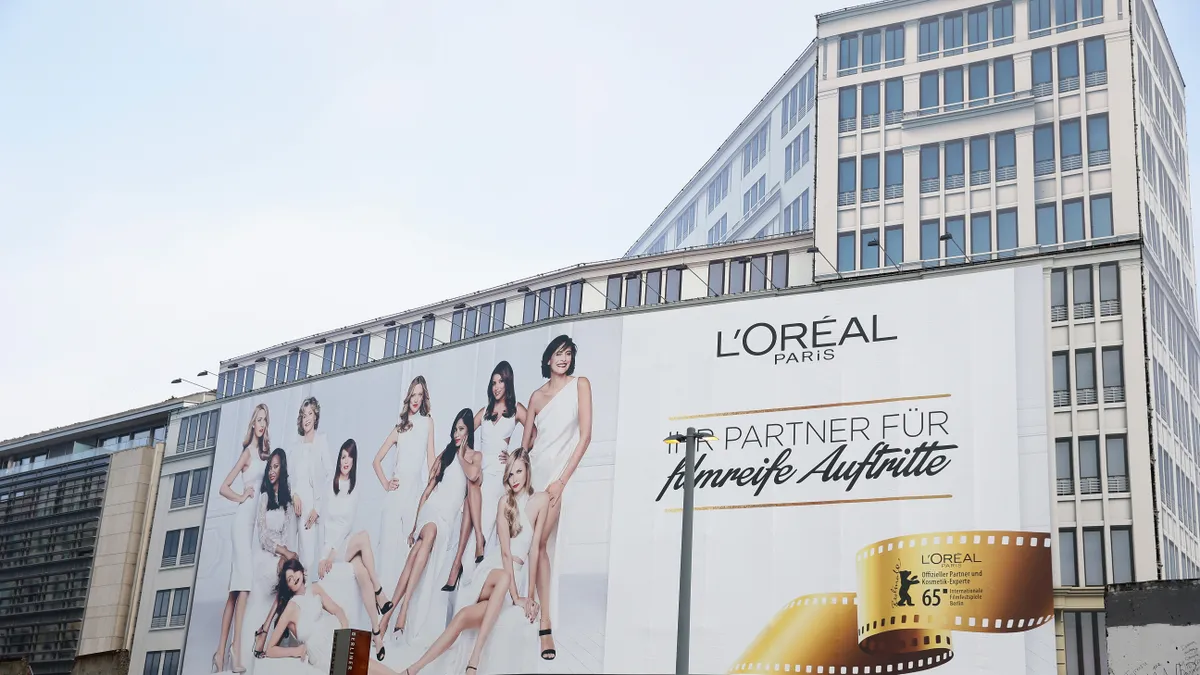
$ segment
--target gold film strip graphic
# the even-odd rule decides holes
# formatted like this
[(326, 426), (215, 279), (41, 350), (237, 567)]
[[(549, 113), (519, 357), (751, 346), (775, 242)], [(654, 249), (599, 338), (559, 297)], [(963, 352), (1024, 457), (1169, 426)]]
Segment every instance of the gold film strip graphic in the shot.
[(884, 540), (860, 550), (856, 556), (858, 593), (811, 594), (794, 599), (778, 612), (728, 672), (735, 674), (782, 673), (868, 675), (874, 673), (913, 673), (937, 668), (954, 658), (953, 632), (1009, 633), (1027, 631), (1053, 621), (1052, 563), (1049, 534), (1013, 531), (964, 531), (915, 535)]

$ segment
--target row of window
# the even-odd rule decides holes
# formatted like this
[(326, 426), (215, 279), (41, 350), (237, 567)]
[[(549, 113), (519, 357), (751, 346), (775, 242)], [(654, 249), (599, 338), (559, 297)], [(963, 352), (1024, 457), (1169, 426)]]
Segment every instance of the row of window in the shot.
[(309, 352), (294, 348), (290, 353), (268, 360), (267, 365), (266, 386), (289, 383), (308, 377), (308, 370)]
[(176, 452), (180, 453), (206, 449), (215, 447), (219, 428), (220, 416), (220, 408), (181, 418), (180, 423)]
[(1106, 640), (1105, 617), (1104, 612), (1090, 612), (1062, 611), (1064, 634), (1064, 654), (1067, 675), (1109, 675)]
[[(1145, 243), (1152, 255), (1147, 258), (1157, 264), (1147, 265), (1146, 269), (1153, 275), (1161, 274), (1166, 286), (1159, 290), (1172, 293), (1188, 316), (1194, 316), (1195, 309), (1194, 296), (1194, 287), (1186, 278), (1183, 265), (1175, 247), (1165, 240), (1159, 225), (1159, 220), (1154, 211), (1147, 202), (1142, 213), (1145, 226)], [(1190, 236), (1185, 235), (1183, 239), (1190, 242)]]
[(784, 159), (785, 181), (789, 180), (794, 175), (805, 165), (810, 161), (811, 150), (810, 135), (810, 129), (807, 125), (790, 144), (784, 147)]
[(1162, 445), (1159, 445), (1157, 455), (1160, 500), (1163, 506), (1174, 513), (1186, 529), (1196, 535), (1200, 536), (1200, 511), (1200, 495), (1195, 484), (1186, 473), (1173, 459), (1170, 453), (1165, 451)]
[(1062, 217), (1060, 230), (1058, 216), (1058, 207), (1056, 203), (1040, 204), (1035, 207), (1035, 215), (1037, 244), (1041, 246), (1054, 245), (1061, 241), (1066, 243), (1080, 241), (1088, 237), (1088, 227), (1090, 223), (1090, 238), (1097, 238), (1113, 236), (1111, 195), (1098, 195), (1090, 198), (1090, 219), (1085, 218), (1084, 199), (1065, 200), (1061, 204)]
[(717, 297), (722, 295), (781, 288), (787, 288), (788, 266), (788, 256), (785, 251), (769, 255), (760, 255), (709, 262), (707, 286), (708, 297)]
[[(1072, 318), (1076, 320), (1089, 320), (1098, 315), (1104, 317), (1121, 315), (1121, 301), (1119, 268), (1117, 263), (1105, 263), (1094, 268), (1090, 266), (1080, 266), (1069, 269), (1053, 269), (1050, 275), (1051, 286), (1050, 322), (1062, 322)], [(1094, 290), (1097, 284), (1093, 274), (1098, 274), (1099, 311), (1096, 306)], [(1070, 289), (1070, 305), (1068, 301), (1068, 285)]]
[[(508, 325), (505, 323), (506, 301), (502, 299), (491, 303), (486, 303), (473, 307), (460, 307), (455, 309), (451, 321), (451, 342), (501, 330)], [(385, 353), (385, 358), (394, 355)]]
[(209, 479), (209, 468), (200, 468), (190, 471), (185, 471), (174, 474), (172, 492), (170, 508), (175, 509), (203, 504), (207, 492)]
[[(331, 343), (326, 343), (323, 348), (322, 373), (327, 373), (342, 369), (363, 365), (369, 362), (370, 335), (361, 334)], [(362, 333), (362, 328), (355, 332)], [(324, 341), (319, 339), (319, 343)]]
[[(1029, 37), (1036, 38), (1050, 34), (1052, 25), (1060, 32), (1068, 31), (1083, 26), (1092, 25), (1103, 21), (1103, 0), (1029, 0)], [(1080, 7), (1082, 3), (1082, 24), (1080, 20)]]
[(1122, 435), (1106, 435), (1104, 439), (1104, 454), (1100, 452), (1100, 437), (1079, 438), (1077, 442), (1078, 453), (1073, 452), (1072, 438), (1057, 439), (1055, 443), (1056, 460), (1056, 492), (1058, 496), (1111, 494), (1130, 492), (1126, 444), (1126, 437)]
[[(918, 59), (923, 60), (961, 54), (964, 46), (964, 17), (966, 28), (967, 51), (975, 51), (1013, 42), (1013, 6), (1011, 2), (1000, 2), (989, 6), (978, 7), (942, 16), (923, 19), (919, 26)], [(905, 58), (905, 28), (901, 25), (841, 35), (839, 39), (838, 76), (860, 72), (866, 72), (903, 65)]]
[(177, 588), (169, 590), (161, 590), (156, 592), (151, 621), (150, 629), (176, 628), (186, 625), (186, 619), (191, 593), (190, 588)]
[(179, 566), (187, 566), (195, 564), (198, 548), (199, 527), (173, 530), (168, 531), (165, 539), (161, 564), (161, 568), (169, 568)]
[[(1097, 405), (1102, 399), (1105, 404), (1125, 402), (1123, 371), (1123, 349), (1119, 346), (1101, 348), (1101, 366), (1102, 382), (1097, 381), (1095, 348), (1075, 349), (1073, 353), (1065, 351), (1053, 353), (1052, 368), (1053, 388), (1052, 395), (1053, 406), (1057, 408), (1072, 406), (1072, 400), (1076, 406)], [(1072, 393), (1072, 355), (1074, 364), (1074, 388)], [(1099, 384), (1103, 387), (1101, 395)]]
[(427, 315), (419, 320), (400, 326), (388, 326), (385, 333), (384, 356), (388, 358), (425, 349), (433, 348), (434, 342), (434, 334), (435, 320), (432, 315)]
[[(1110, 583), (1126, 583), (1134, 580), (1134, 572), (1131, 528), (1114, 526), (1109, 529), (1108, 562), (1111, 566), (1111, 579), (1106, 568), (1105, 527), (1070, 529), (1059, 530), (1059, 549), (1061, 568), (1061, 585), (1065, 587), (1078, 586), (1104, 586)], [(1083, 553), (1082, 557), (1077, 554), (1081, 549)]]
[(166, 651), (155, 651), (147, 653), (142, 675), (179, 675), (181, 666), (181, 652), (178, 650), (170, 650)]
[[(944, 188), (948, 191), (962, 189), (967, 186), (967, 149), (970, 148), (970, 186), (989, 185), (992, 181), (993, 136), (984, 135), (965, 140), (957, 140), (922, 146), (919, 153), (920, 177), (920, 193), (925, 194), (942, 190), (942, 170), (945, 174)], [(904, 162), (902, 149), (883, 153), (883, 191), (880, 193), (880, 154), (868, 154), (840, 159), (838, 166), (838, 207), (904, 198)], [(995, 179), (997, 183), (1011, 182), (1017, 177), (1015, 132), (999, 132), (994, 135)]]
[(785, 136), (793, 128), (797, 125), (808, 110), (812, 109), (815, 102), (816, 88), (816, 65), (814, 64), (784, 96), (781, 102), (781, 137)]
[(1177, 119), (1182, 121), (1184, 117), (1184, 105), (1183, 98), (1174, 83), (1173, 70), (1170, 64), (1170, 58), (1167, 54), (1168, 47), (1164, 48), (1163, 40), (1159, 39), (1153, 27), (1154, 21), (1151, 17), (1153, 12), (1147, 8), (1143, 0), (1137, 0), (1134, 9), (1138, 34), (1146, 46), (1146, 51), (1151, 54), (1154, 69), (1160, 81), (1168, 88), (1169, 98)]
[[(1179, 135), (1183, 126), (1182, 117), (1172, 117), (1173, 112), (1169, 95), (1162, 92), (1153, 76), (1151, 67), (1147, 62), (1143, 53), (1138, 53), (1136, 79), (1140, 98), (1144, 104), (1143, 108), (1154, 122), (1153, 127), (1164, 140), (1164, 145), (1168, 146), (1172, 160), (1178, 170), (1182, 173), (1186, 166), (1186, 146)], [(1173, 83), (1166, 81), (1164, 86), (1174, 89)]]
[(1192, 413), (1189, 396), (1186, 392), (1177, 387), (1160, 360), (1152, 355), (1151, 366), (1153, 385), (1154, 410), (1168, 426), (1179, 440), (1179, 445), (1190, 454), (1195, 454), (1195, 449), (1200, 442), (1200, 422)]
[(230, 369), (218, 375), (217, 397), (221, 398), (241, 394), (252, 390), (255, 370), (253, 365), (238, 367), (235, 363)]
[(1164, 535), (1163, 540), (1163, 549), (1162, 553), (1164, 578), (1168, 580), (1177, 579), (1193, 579), (1200, 578), (1200, 566), (1189, 558), (1172, 539)]
[(1148, 293), (1148, 317), (1153, 333), (1161, 338), (1167, 350), (1179, 365), (1185, 368), (1188, 382), (1193, 392), (1200, 389), (1200, 348), (1192, 334), (1190, 326), (1179, 315), (1162, 290), (1158, 279), (1158, 274), (1153, 271), (1145, 277)]
[(575, 281), (524, 293), (522, 324), (529, 324), (535, 321), (579, 314), (582, 310), (583, 281)]

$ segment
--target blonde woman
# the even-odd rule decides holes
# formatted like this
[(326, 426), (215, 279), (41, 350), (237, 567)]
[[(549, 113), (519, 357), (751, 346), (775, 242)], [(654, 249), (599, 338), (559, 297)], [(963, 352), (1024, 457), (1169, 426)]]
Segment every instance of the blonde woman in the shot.
[[(253, 410), (238, 459), (219, 488), (219, 495), (237, 504), (231, 529), (232, 556), (229, 589), (220, 625), (220, 641), (212, 662), (213, 672), (224, 672), (226, 647), (232, 630), (231, 672), (245, 673), (242, 657), (242, 630), (248, 597), (252, 589), (254, 532), (256, 513), (256, 489), (262, 480), (271, 451), (269, 435), (270, 417), (268, 407), (260, 403)], [(241, 476), (241, 492), (233, 491), (233, 482), (237, 476)]]
[(297, 432), (300, 437), (299, 442), (291, 446), (291, 468), (292, 474), (289, 478), (293, 492), (292, 496), (299, 516), (297, 545), (300, 559), (307, 569), (315, 569), (323, 549), (321, 538), (320, 515), (324, 510), (325, 489), (332, 473), (331, 467), (334, 458), (330, 454), (325, 434), (319, 431), (321, 408), (316, 397), (308, 397), (301, 404), (297, 418)]

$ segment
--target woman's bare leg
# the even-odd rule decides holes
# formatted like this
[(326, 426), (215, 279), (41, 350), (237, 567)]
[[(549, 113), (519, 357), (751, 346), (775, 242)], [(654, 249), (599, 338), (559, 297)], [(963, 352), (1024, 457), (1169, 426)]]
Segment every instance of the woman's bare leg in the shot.
[[(459, 542), (455, 557), (451, 560), (448, 579), (445, 586), (455, 586), (457, 582), (457, 578), (460, 573), (458, 571), (461, 565), (471, 531), (471, 521), (468, 498), (464, 502), (462, 513)], [(468, 494), (473, 489), (475, 489), (473, 485), (468, 483)]]
[(481, 509), (482, 500), (481, 483), (475, 483), (469, 485), (467, 496), (467, 504), (471, 517), (471, 522), (474, 529), (475, 537), (475, 555), (477, 559), (484, 554), (485, 542), (483, 538), (483, 533)]
[(214, 655), (214, 659), (216, 663), (218, 672), (224, 672), (224, 661), (225, 653), (229, 640), (229, 635), (234, 616), (235, 607), (238, 591), (229, 591), (222, 615), (220, 627), (220, 640), (217, 650)]
[[(480, 593), (480, 601), (459, 611), (452, 619), (449, 625), (417, 662), (408, 668), (410, 675), (414, 675), (450, 648), (464, 630), (483, 626), (487, 610), (493, 597), (501, 601), (496, 604), (502, 606), (507, 590), (507, 575), (501, 570), (493, 570), (489, 574)], [(473, 651), (471, 659), (478, 659)]]
[(396, 623), (396, 629), (402, 630), (406, 626), (407, 614), (412, 594), (424, 571), (433, 545), (437, 535), (437, 526), (430, 521), (421, 528), (419, 540), (414, 548), (415, 554), (412, 559), (412, 569), (407, 579), (408, 585), (404, 592)]
[(391, 600), (394, 607), (384, 614), (381, 620), (381, 625), (384, 627), (388, 626), (392, 615), (399, 607), (404, 596), (419, 546), (412, 546), (409, 551), (404, 567), (398, 581)]
[(234, 629), (232, 643), (232, 656), (231, 660), (234, 668), (240, 669), (244, 665), (242, 661), (242, 637), (243, 627), (249, 593), (248, 591), (238, 591), (236, 595), (234, 617)]
[[(364, 531), (360, 531), (351, 537), (347, 543), (345, 560), (353, 564), (355, 559), (359, 559), (367, 574), (373, 597), (375, 590), (382, 588), (376, 575), (376, 565), (368, 533)], [(376, 600), (374, 614), (378, 614), (378, 604)]]
[(506, 601), (509, 588), (509, 576), (501, 570), (496, 570), (492, 574), (500, 574), (486, 600), (484, 615), (481, 622), (477, 638), (468, 661), (468, 665), (478, 667), (481, 654), (488, 638)]
[[(561, 499), (558, 506), (549, 508), (546, 525), (544, 529), (542, 545), (539, 547), (540, 553), (537, 578), (536, 583), (540, 608), (540, 630), (548, 630), (552, 628), (550, 612), (551, 606), (550, 590), (551, 586), (551, 571), (548, 544), (557, 526), (561, 508)], [(541, 650), (554, 649), (554, 641), (552, 635), (540, 635)]]
[(361, 557), (355, 556), (351, 562), (355, 578), (358, 584), (364, 606), (367, 610), (373, 635), (373, 642), (376, 650), (382, 645), (383, 637), (380, 627), (378, 607), (375, 603), (374, 583), (368, 571), (362, 561)]

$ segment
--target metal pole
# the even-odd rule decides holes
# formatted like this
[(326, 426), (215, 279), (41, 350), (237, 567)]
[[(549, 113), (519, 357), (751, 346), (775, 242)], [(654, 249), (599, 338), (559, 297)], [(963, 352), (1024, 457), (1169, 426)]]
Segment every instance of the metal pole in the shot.
[(690, 610), (693, 530), (694, 500), (694, 474), (697, 433), (695, 428), (688, 427), (686, 441), (684, 500), (682, 515), (682, 532), (677, 630), (676, 675), (689, 675)]

